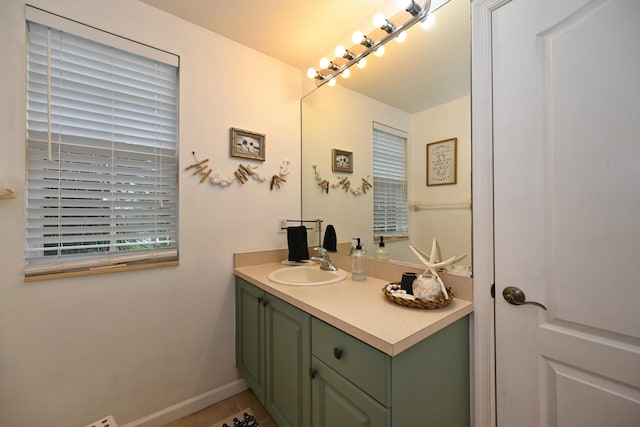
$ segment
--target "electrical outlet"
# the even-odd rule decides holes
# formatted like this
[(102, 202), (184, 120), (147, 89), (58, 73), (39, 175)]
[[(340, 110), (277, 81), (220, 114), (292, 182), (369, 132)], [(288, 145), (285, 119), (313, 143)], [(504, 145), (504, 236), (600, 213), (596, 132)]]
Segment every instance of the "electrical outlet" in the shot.
[(278, 218), (277, 221), (277, 227), (278, 233), (285, 233), (286, 231), (287, 226), (287, 222), (286, 218)]

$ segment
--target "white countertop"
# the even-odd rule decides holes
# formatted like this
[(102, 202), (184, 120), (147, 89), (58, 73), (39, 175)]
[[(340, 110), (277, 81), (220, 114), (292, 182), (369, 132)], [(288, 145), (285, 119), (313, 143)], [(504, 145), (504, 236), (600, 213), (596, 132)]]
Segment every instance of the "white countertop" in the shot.
[(350, 275), (344, 281), (329, 285), (308, 287), (279, 285), (269, 280), (268, 275), (273, 271), (283, 267), (279, 262), (259, 265), (235, 268), (235, 274), (256, 286), (353, 336), (391, 356), (397, 355), (403, 351), (472, 312), (473, 308), (472, 302), (454, 297), (453, 301), (446, 307), (438, 309), (421, 309), (411, 308), (397, 304), (387, 299), (382, 291), (388, 281), (369, 277), (365, 282), (351, 281)]

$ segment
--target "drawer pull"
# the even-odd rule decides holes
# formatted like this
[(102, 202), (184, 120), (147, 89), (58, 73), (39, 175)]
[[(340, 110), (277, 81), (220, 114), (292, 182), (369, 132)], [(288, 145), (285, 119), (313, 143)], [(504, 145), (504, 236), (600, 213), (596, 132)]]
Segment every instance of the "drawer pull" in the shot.
[(335, 358), (337, 359), (341, 359), (342, 355), (343, 355), (343, 351), (339, 348), (338, 347), (334, 347), (333, 352)]
[(309, 368), (309, 376), (313, 379), (315, 379), (317, 372), (315, 369), (311, 368)]

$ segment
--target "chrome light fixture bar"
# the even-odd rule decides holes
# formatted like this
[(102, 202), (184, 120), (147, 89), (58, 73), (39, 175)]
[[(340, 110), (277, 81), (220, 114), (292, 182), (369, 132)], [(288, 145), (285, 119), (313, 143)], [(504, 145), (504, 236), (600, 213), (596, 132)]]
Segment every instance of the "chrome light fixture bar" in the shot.
[[(338, 75), (343, 73), (353, 65), (359, 63), (365, 63), (366, 57), (380, 48), (379, 54), (384, 50), (383, 45), (426, 18), (430, 10), (432, 0), (424, 0), (424, 4), (420, 4), (415, 0), (398, 0), (398, 5), (402, 10), (390, 19), (385, 18), (383, 14), (377, 14), (374, 18), (375, 29), (370, 35), (366, 35), (359, 31), (355, 32), (352, 40), (354, 44), (350, 49), (346, 49), (342, 46), (338, 46), (335, 51), (336, 58), (331, 61), (324, 57), (321, 62), (321, 70), (310, 68), (307, 73), (309, 78), (314, 78), (317, 88), (327, 83), (331, 86), (335, 84), (334, 78)], [(373, 33), (381, 32), (377, 30), (382, 30), (382, 37), (372, 37)], [(411, 16), (407, 19), (402, 19), (407, 13)], [(397, 22), (405, 21), (401, 23), (394, 23)]]

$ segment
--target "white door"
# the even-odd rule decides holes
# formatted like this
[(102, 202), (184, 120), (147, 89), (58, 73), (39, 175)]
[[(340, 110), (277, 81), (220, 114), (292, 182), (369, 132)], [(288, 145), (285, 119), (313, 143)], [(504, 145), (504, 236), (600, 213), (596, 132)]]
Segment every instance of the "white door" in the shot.
[[(511, 0), (492, 12), (493, 109), (496, 374), (497, 426), (640, 426), (640, 0)], [(512, 285), (523, 291), (527, 300), (542, 303), (547, 310), (534, 305), (510, 305), (503, 297), (503, 290)]]

